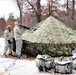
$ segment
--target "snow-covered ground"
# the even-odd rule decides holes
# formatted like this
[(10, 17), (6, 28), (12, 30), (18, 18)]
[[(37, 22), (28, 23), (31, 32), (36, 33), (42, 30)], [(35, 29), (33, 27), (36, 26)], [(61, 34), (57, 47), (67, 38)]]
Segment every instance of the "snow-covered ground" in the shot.
[[(29, 60), (25, 59), (26, 60), (18, 59), (5, 58), (1, 58), (0, 56), (0, 75), (50, 75), (50, 73), (42, 73), (44, 72), (40, 73), (39, 72), (35, 64), (35, 60), (33, 60), (35, 59), (31, 60), (27, 59)], [(0, 38), (0, 54), (2, 55), (3, 54), (4, 46), (4, 38)]]
[(5, 44), (4, 43), (4, 38), (0, 38), (0, 51), (1, 55), (4, 49)]
[[(35, 59), (30, 60), (29, 58), (21, 59), (17, 59), (13, 58), (15, 59), (11, 58), (4, 58), (0, 57), (0, 75), (56, 75), (52, 73), (54, 72), (46, 73), (48, 72), (42, 72), (40, 73), (37, 68), (35, 64)], [(4, 46), (5, 46), (4, 43), (4, 38), (0, 38), (0, 54), (2, 55), (3, 54)], [(66, 74), (69, 75), (76, 75), (75, 71), (73, 74)], [(67, 75), (65, 74), (56, 74), (59, 75)]]

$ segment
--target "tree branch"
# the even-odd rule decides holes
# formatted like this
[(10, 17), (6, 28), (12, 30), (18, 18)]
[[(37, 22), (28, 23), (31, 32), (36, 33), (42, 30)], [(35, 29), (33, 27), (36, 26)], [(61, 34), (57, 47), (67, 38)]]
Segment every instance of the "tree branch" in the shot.
[(27, 0), (27, 1), (31, 6), (33, 10), (34, 8), (34, 12), (36, 13), (36, 16), (38, 14), (36, 10), (32, 4)]

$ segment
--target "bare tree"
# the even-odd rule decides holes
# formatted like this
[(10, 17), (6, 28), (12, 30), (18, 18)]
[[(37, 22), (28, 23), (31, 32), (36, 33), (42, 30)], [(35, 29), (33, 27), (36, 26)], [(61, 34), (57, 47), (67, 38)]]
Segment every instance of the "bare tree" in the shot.
[(41, 12), (40, 7), (41, 9), (40, 1), (42, 0), (37, 0), (37, 15), (36, 13), (37, 17), (37, 22), (40, 22), (41, 20)]
[(49, 12), (49, 16), (52, 15), (52, 10), (53, 4), (53, 0), (48, 0), (48, 6)]
[(36, 6), (38, 7), (34, 7), (34, 5), (28, 0), (27, 1), (30, 5), (34, 11), (36, 15), (37, 19), (37, 23), (41, 21), (41, 14), (40, 7), (41, 9), (40, 1), (42, 0), (37, 0), (36, 2)]
[[(36, 15), (37, 19), (37, 23), (41, 21), (41, 14), (40, 7), (41, 9), (40, 1), (42, 0), (36, 0), (36, 8), (31, 2), (31, 1), (35, 2), (35, 0), (16, 0), (20, 13), (20, 19), (22, 23), (22, 16), (23, 4), (27, 1), (34, 11)], [(27, 8), (28, 8), (28, 7), (27, 6)]]
[(24, 0), (16, 0), (20, 13), (20, 20), (22, 24), (22, 16), (23, 4)]
[(50, 0), (48, 0), (48, 4), (49, 16), (51, 15), (50, 8), (51, 10), (50, 4)]
[(6, 20), (4, 18), (0, 18), (0, 38), (2, 36), (6, 26)]
[(68, 8), (69, 2), (69, 0), (67, 0), (67, 14), (68, 16), (68, 12), (69, 6)]
[(74, 19), (74, 15), (75, 7), (75, 0), (72, 0), (72, 19)]

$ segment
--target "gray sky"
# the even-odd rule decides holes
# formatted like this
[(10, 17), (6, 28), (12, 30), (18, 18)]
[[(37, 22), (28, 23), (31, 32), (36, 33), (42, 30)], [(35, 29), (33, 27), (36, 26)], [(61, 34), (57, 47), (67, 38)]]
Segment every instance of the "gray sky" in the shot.
[(8, 18), (9, 14), (10, 13), (14, 13), (14, 16), (17, 17), (19, 16), (19, 11), (14, 2), (12, 1), (14, 0), (0, 0), (0, 17), (3, 17)]

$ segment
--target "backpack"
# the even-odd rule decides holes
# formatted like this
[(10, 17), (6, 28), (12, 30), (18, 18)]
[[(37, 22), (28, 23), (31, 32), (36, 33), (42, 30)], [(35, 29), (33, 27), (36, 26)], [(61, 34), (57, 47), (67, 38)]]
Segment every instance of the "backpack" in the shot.
[(54, 60), (51, 56), (47, 55), (42, 55), (38, 54), (36, 58), (36, 65), (38, 68), (39, 72), (44, 71), (44, 72), (53, 68), (54, 66)]
[(73, 57), (69, 57), (70, 61), (72, 61), (72, 69), (76, 70), (76, 56), (71, 56)]
[(57, 73), (68, 74), (72, 73), (72, 62), (70, 61), (57, 61), (55, 65), (55, 71), (53, 72)]

